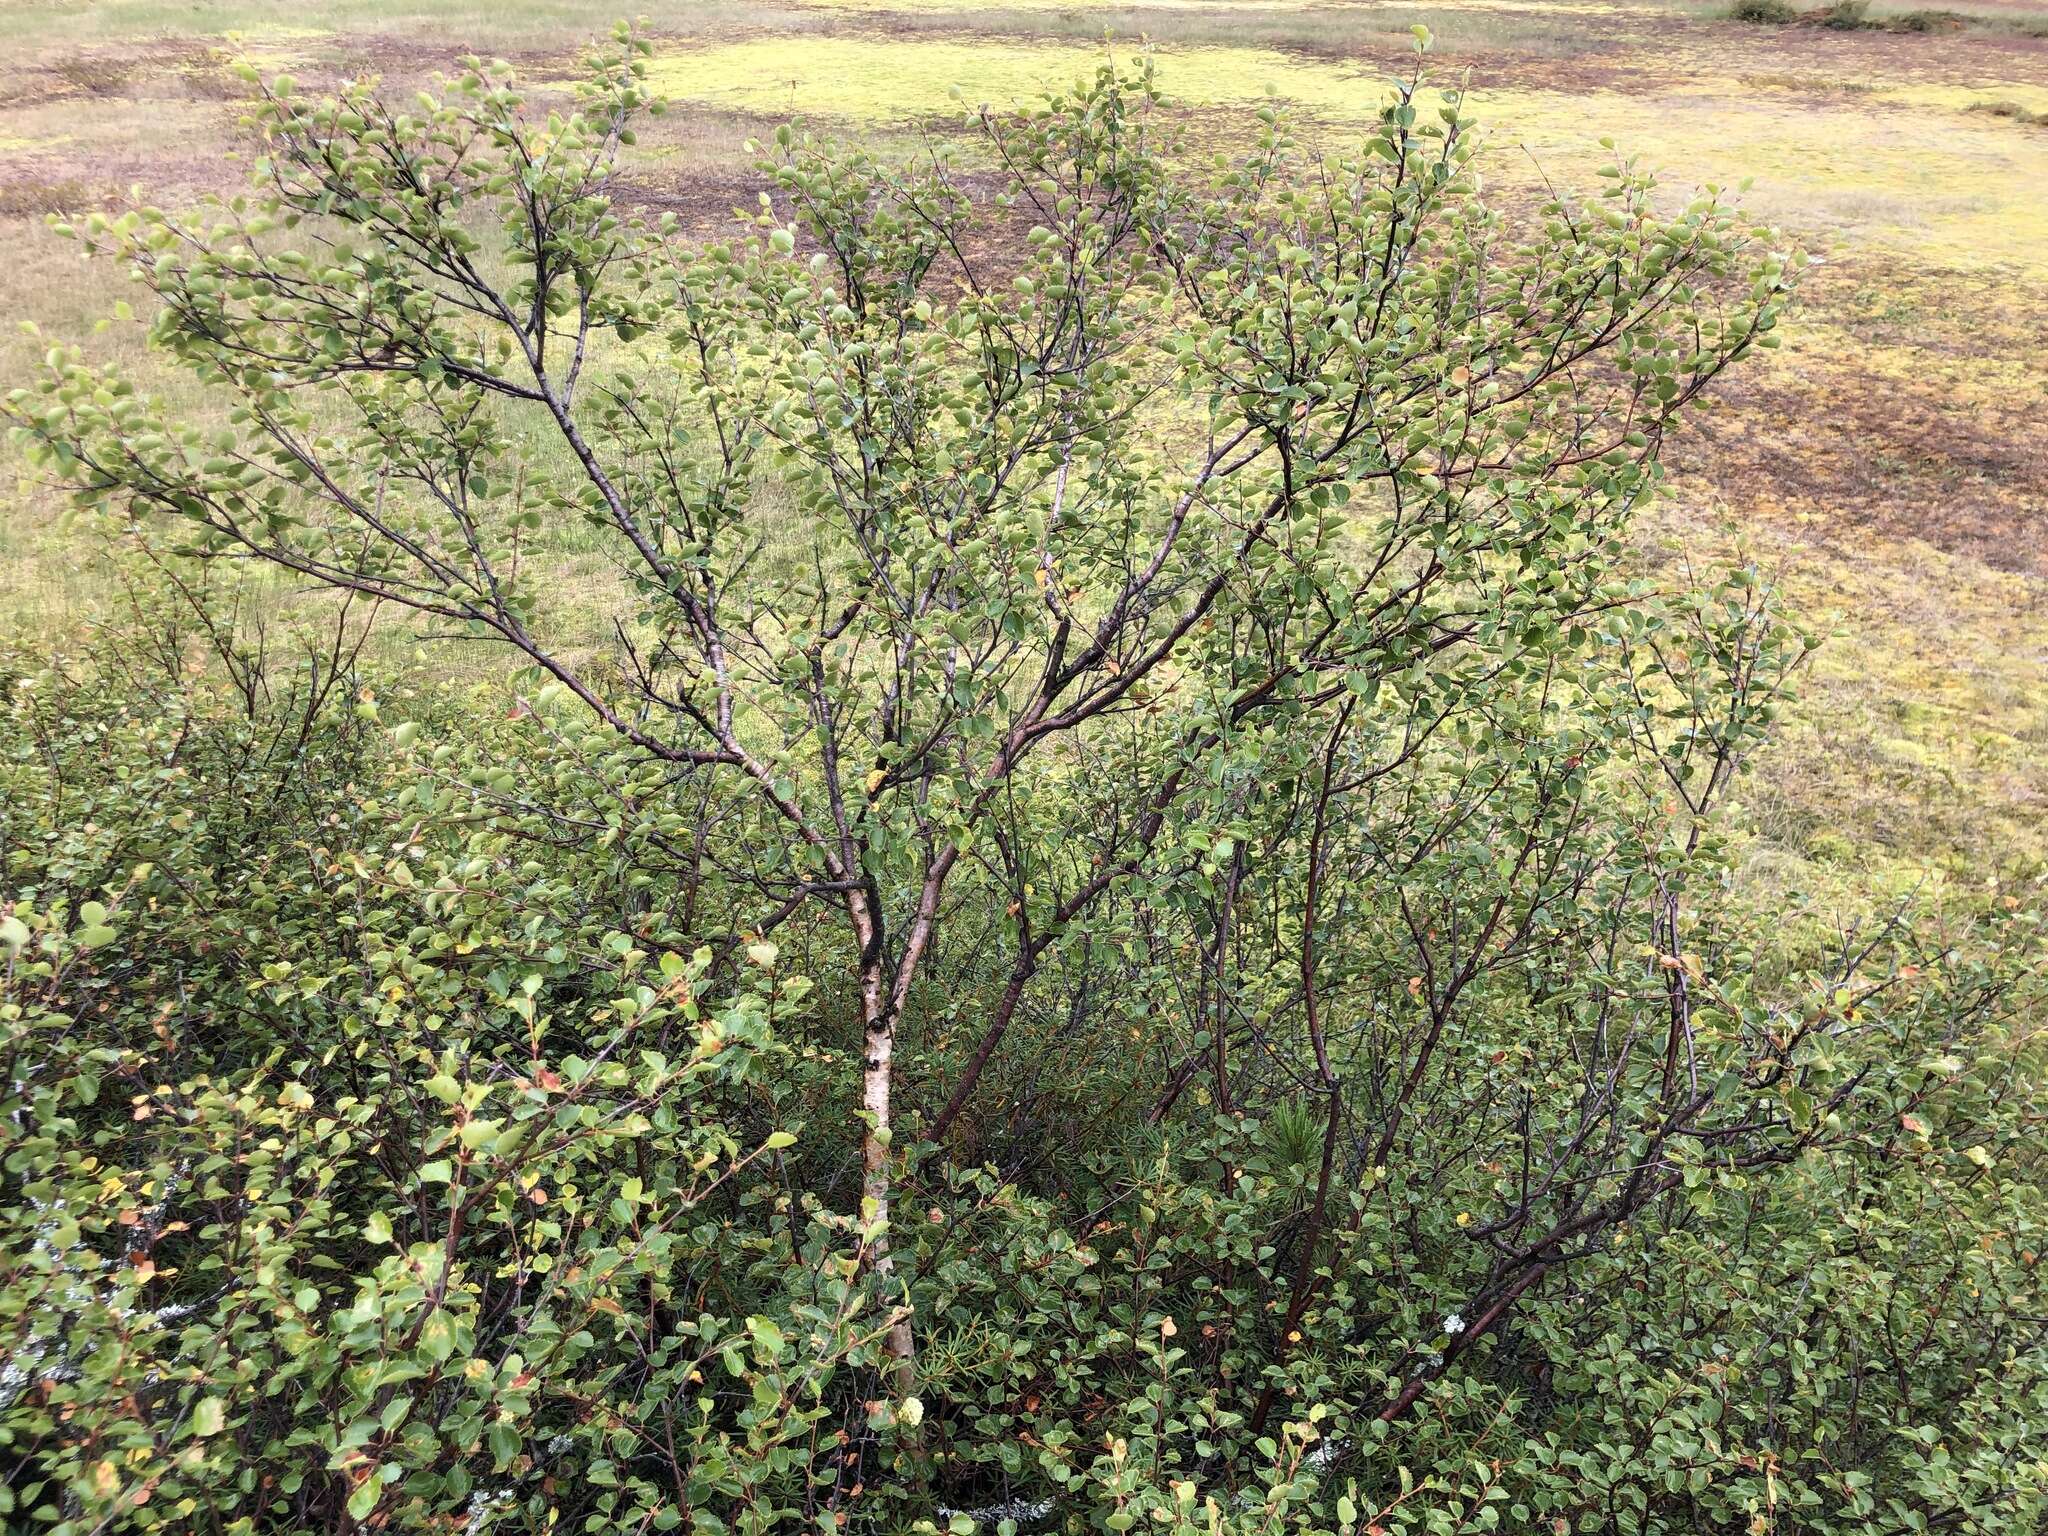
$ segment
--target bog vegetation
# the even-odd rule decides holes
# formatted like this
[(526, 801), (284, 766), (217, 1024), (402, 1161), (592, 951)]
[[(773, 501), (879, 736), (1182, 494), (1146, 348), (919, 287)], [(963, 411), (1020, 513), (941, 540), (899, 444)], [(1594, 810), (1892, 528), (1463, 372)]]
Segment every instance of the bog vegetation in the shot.
[[(643, 1531), (2026, 1532), (2048, 1514), (2038, 891), (1992, 888), (1843, 929), (1732, 898), (1717, 817), (1795, 684), (1810, 642), (1753, 570), (1653, 584), (1625, 554), (1668, 428), (1776, 330), (1802, 262), (1716, 196), (1670, 208), (1635, 166), (1512, 218), (1482, 197), (1462, 102), (1412, 75), (1361, 142), (1317, 149), (1271, 109), (1249, 151), (1213, 160), (1180, 143), (1142, 60), (906, 161), (790, 127), (760, 150), (776, 193), (728, 241), (690, 243), (614, 194), (613, 170), (648, 101), (642, 43), (626, 31), (593, 53), (575, 111), (542, 118), (486, 63), (418, 102), (251, 82), (252, 187), (190, 214), (97, 215), (68, 231), (140, 282), (158, 346), (224, 409), (200, 430), (61, 343), (5, 407), (18, 439), (132, 574), (132, 611), (77, 654), (0, 660), (6, 995), (0, 1007), (0, 1515), (48, 1531)], [(621, 575), (610, 645), (572, 645), (548, 625), (549, 552), (568, 529), (601, 542)], [(392, 631), (509, 654), (505, 685), (460, 691), (382, 659)], [(284, 628), (243, 607), (258, 570), (331, 595)]]

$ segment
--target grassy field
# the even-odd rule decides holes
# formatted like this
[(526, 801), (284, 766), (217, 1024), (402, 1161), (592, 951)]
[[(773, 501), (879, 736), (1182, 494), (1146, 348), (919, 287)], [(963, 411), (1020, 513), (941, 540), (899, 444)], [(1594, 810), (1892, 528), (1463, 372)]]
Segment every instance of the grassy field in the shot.
[[(1160, 0), (1107, 7), (1056, 0), (699, 0), (655, 15), (656, 83), (676, 108), (638, 148), (626, 196), (674, 210), (692, 230), (712, 231), (756, 192), (742, 141), (790, 113), (828, 121), (889, 144), (948, 132), (965, 100), (1004, 103), (1068, 81), (1104, 49), (1155, 48), (1163, 83), (1199, 140), (1227, 145), (1274, 96), (1332, 141), (1372, 115), (1417, 23), (1431, 28), (1442, 78), (1467, 81), (1491, 144), (1488, 179), (1509, 204), (1546, 184), (1586, 188), (1617, 151), (1662, 169), (1674, 196), (1699, 183), (1749, 183), (1745, 201), (1822, 257), (1783, 349), (1741, 375), (1700, 428), (1674, 446), (1672, 493), (1643, 521), (1644, 558), (1662, 567), (1748, 555), (1779, 575), (1812, 625), (1827, 634), (1798, 715), (1747, 793), (1754, 881), (1819, 892), (1982, 877), (1988, 867), (2039, 869), (2048, 850), (2048, 142), (2048, 0), (1976, 0), (1933, 13), (1894, 3), (1750, 22), (1694, 0), (1478, 0), (1427, 6), (1304, 0)], [(17, 382), (52, 338), (87, 337), (127, 286), (44, 229), (44, 216), (141, 198), (170, 206), (237, 183), (236, 91), (223, 65), (238, 53), (314, 87), (365, 69), (406, 90), (472, 49), (513, 59), (545, 99), (570, 74), (578, 41), (614, 18), (610, 5), (369, 0), (15, 3), (0, 9), (0, 300), (44, 334), (0, 338), (0, 377)], [(0, 599), (29, 633), (62, 637), (109, 597), (105, 577), (79, 557), (47, 493), (10, 476), (0, 540)], [(152, 377), (136, 326), (113, 324), (92, 346)], [(558, 600), (567, 610), (610, 577), (566, 552)]]

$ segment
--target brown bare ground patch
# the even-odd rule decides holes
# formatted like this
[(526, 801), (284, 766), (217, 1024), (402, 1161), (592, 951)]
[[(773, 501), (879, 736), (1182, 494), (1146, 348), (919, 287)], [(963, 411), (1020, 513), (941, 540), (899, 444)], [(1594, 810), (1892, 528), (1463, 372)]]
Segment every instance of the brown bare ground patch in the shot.
[[(1841, 327), (1822, 340), (1735, 375), (1720, 404), (1672, 448), (1673, 470), (1712, 489), (1735, 511), (1794, 529), (1806, 540), (1847, 551), (1864, 535), (1920, 540), (1946, 553), (1970, 556), (1997, 570), (2048, 577), (2048, 372), (2011, 374), (2012, 365), (2031, 356), (2028, 335), (2048, 296), (2024, 282), (1898, 271), (1872, 260), (1824, 269), (1810, 281), (1803, 307)], [(2003, 370), (1992, 383), (1972, 377), (1995, 367)], [(1829, 355), (1846, 334), (1845, 356)]]
[(96, 205), (99, 200), (77, 179), (45, 180), (31, 176), (0, 174), (0, 219), (32, 218), (39, 219), (48, 215), (70, 215)]
[(53, 57), (40, 63), (16, 70), (0, 82), (0, 109), (34, 105), (70, 98), (84, 101), (117, 97), (125, 93), (135, 75), (135, 63), (125, 52), (99, 50)]
[(1659, 21), (1646, 31), (1632, 32), (1619, 82), (1622, 89), (1716, 77), (1752, 81), (1767, 89), (1797, 82), (1817, 96), (1857, 90), (1874, 83), (1972, 86), (1989, 79), (2048, 80), (2048, 38), (1981, 30), (1959, 35), (1835, 30), (1818, 26), (1753, 26), (1718, 18)]

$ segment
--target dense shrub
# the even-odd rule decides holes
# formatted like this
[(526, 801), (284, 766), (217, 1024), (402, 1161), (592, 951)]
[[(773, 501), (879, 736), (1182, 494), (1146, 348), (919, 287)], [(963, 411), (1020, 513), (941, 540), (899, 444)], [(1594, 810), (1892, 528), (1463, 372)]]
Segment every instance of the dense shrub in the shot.
[[(56, 1530), (893, 1530), (2011, 1532), (2045, 1514), (2039, 887), (1989, 886), (1846, 931), (1736, 896), (1724, 812), (1809, 648), (1754, 571), (1664, 590), (1629, 576), (1623, 536), (1678, 412), (1772, 330), (1796, 263), (1713, 199), (1661, 218), (1649, 178), (1620, 165), (1591, 207), (1553, 202), (1521, 233), (1480, 202), (1458, 105), (1428, 120), (1412, 80), (1356, 157), (1313, 162), (1272, 113), (1252, 154), (1200, 180), (1162, 143), (1150, 75), (1109, 71), (1035, 113), (975, 120), (1006, 180), (976, 196), (945, 159), (898, 168), (789, 130), (764, 165), (779, 201), (737, 241), (689, 250), (611, 206), (609, 166), (642, 103), (633, 38), (597, 59), (580, 116), (537, 127), (484, 66), (419, 111), (266, 90), (258, 199), (89, 225), (157, 297), (156, 340), (226, 404), (219, 424), (184, 426), (65, 349), (7, 406), (21, 439), (154, 574), (76, 657), (5, 664), (0, 1300), (5, 1515)], [(526, 670), (470, 693), (367, 663), (361, 611), (302, 652), (253, 642), (218, 573), (250, 558), (511, 649)], [(548, 632), (544, 556), (574, 532), (631, 563), (613, 651), (594, 658)]]
[[(595, 905), (566, 877), (599, 875), (598, 863), (525, 857), (516, 827), (480, 829), (431, 786), (364, 757), (357, 711), (323, 707), (294, 749), (290, 799), (276, 802), (263, 754), (296, 724), (269, 702), (251, 718), (179, 685), (179, 649), (142, 695), (116, 636), (90, 661), (13, 677), (6, 742), (8, 951), (5, 1259), (7, 1509), (89, 1528), (115, 1514), (142, 1527), (208, 1529), (256, 1516), (294, 1530), (374, 1521), (424, 1530), (449, 1511), (523, 1522), (547, 1503), (626, 1509), (637, 1434), (657, 1434), (680, 1484), (654, 1522), (674, 1525), (679, 1500), (749, 1506), (813, 1426), (821, 1378), (871, 1347), (855, 1225), (790, 1197), (775, 1010), (801, 997), (802, 983), (754, 965), (702, 998), (709, 958), (642, 946), (622, 912)], [(622, 1336), (658, 1318), (666, 1342), (620, 1354)]]
[[(2030, 1134), (2040, 1072), (2035, 917), (1998, 901), (1980, 929), (1926, 945), (1898, 930), (1745, 1003), (1782, 1043), (1821, 1021), (1820, 1049), (1766, 1094), (1723, 1080), (1752, 1128), (1767, 1103), (1786, 1157), (1672, 1149), (1670, 1188), (1573, 1258), (1566, 1285), (1535, 1280), (1484, 1349), (1459, 1351), (1520, 1206), (1519, 1160), (1574, 1125), (1547, 1123), (1576, 1031), (1512, 982), (1448, 1026), (1449, 1069), (1393, 1165), (1346, 1179), (1312, 1305), (1283, 1320), (1323, 1135), (1315, 1100), (1274, 1084), (1251, 1115), (1099, 1118), (1023, 1179), (927, 1157), (909, 1195), (907, 1299), (923, 1323), (913, 1445), (899, 1460), (905, 1407), (877, 1394), (895, 1292), (875, 1293), (843, 1192), (859, 1158), (841, 1066), (849, 1032), (765, 942), (715, 955), (673, 925), (685, 881), (662, 867), (662, 831), (624, 819), (645, 766), (572, 720), (492, 722), (476, 702), (427, 711), (464, 748), (370, 735), (354, 690), (327, 704), (299, 752), (294, 798), (274, 812), (248, 767), (281, 732), (231, 691), (179, 680), (162, 633), (100, 635), (88, 659), (12, 670), (4, 737), (9, 960), (5, 1028), (4, 1452), (11, 1514), (131, 1528), (547, 1528), (767, 1528), (846, 1513), (863, 1528), (895, 1529), (938, 1502), (1066, 1521), (1289, 1529), (1493, 1527), (1851, 1531), (2020, 1528), (2042, 1512), (2041, 1192)], [(568, 806), (617, 826), (610, 848), (550, 836)], [(1290, 1403), (1257, 1449), (1242, 1437), (1264, 1382)], [(1418, 1368), (1431, 1412), (1388, 1422), (1380, 1410)], [(986, 984), (970, 964), (947, 975), (964, 999)]]

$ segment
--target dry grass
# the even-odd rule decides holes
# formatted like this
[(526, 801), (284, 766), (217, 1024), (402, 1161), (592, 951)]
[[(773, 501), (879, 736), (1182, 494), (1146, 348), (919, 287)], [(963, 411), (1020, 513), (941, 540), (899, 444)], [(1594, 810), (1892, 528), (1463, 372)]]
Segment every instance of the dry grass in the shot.
[(1337, 62), (1365, 55), (1397, 58), (1409, 47), (1412, 26), (1429, 26), (1443, 55), (1457, 57), (1508, 53), (1545, 58), (1561, 58), (1601, 52), (1608, 44), (1578, 16), (1549, 14), (1537, 9), (1497, 11), (1421, 5), (1304, 8), (1243, 8), (1222, 4), (1180, 7), (1157, 6), (991, 7), (972, 11), (904, 10), (866, 18), (893, 36), (954, 37), (966, 30), (997, 37), (1096, 43), (1107, 37), (1171, 47), (1236, 47), (1290, 51)]
[(124, 59), (103, 55), (82, 54), (59, 59), (46, 66), (49, 72), (69, 90), (90, 97), (109, 97), (121, 95), (129, 84), (133, 71), (131, 64)]
[(2048, 112), (2030, 109), (2015, 101), (2001, 100), (1971, 103), (1964, 110), (2010, 120), (2022, 124), (2031, 126), (2048, 124)]
[(1834, 0), (1804, 9), (1785, 0), (1734, 0), (1725, 13), (1729, 20), (1754, 25), (1777, 26), (1811, 26), (1838, 32), (1876, 31), (1905, 35), (1950, 34), (1973, 30), (2033, 38), (2048, 36), (2048, 18), (2018, 7), (1994, 4), (1928, 8), (1874, 0)]
[(98, 202), (76, 178), (53, 181), (23, 179), (0, 181), (0, 220), (31, 219), (40, 222), (45, 216), (75, 214)]

